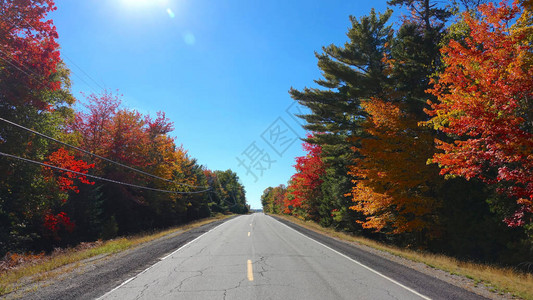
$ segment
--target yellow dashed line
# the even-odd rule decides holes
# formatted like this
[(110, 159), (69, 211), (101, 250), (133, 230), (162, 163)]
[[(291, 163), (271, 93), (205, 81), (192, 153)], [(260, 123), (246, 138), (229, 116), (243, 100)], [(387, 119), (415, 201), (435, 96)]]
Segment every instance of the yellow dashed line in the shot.
[(253, 261), (249, 260), (247, 262), (247, 277), (249, 281), (253, 281), (254, 280), (253, 275), (252, 262)]

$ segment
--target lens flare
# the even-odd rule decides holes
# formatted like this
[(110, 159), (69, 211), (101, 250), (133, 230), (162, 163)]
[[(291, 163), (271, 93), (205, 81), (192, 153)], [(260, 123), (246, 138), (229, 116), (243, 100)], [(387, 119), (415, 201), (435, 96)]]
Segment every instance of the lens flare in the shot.
[(167, 8), (166, 11), (170, 18), (174, 18), (175, 16), (174, 12), (169, 8)]

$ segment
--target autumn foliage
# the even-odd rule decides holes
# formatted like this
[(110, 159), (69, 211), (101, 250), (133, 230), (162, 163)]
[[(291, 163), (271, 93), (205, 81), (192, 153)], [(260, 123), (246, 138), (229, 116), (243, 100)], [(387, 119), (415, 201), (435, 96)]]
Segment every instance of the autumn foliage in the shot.
[[(415, 1), (394, 0), (387, 4), (405, 8), (413, 14), (401, 18), (401, 24), (397, 28), (389, 24), (390, 10), (380, 14), (372, 10), (367, 16), (350, 18), (351, 26), (347, 33), (348, 40), (342, 46), (328, 45), (316, 54), (322, 77), (314, 82), (319, 88), (290, 89), (291, 97), (307, 109), (300, 117), (305, 121), (304, 129), (321, 134), (304, 138), (304, 145), (307, 155), (296, 159), (295, 171), (285, 190), (283, 186), (266, 188), (262, 197), (265, 212), (289, 214), (338, 229), (364, 235), (401, 246), (421, 248), (462, 258), (516, 264), (530, 259), (533, 242), (533, 50), (533, 13), (530, 1), (478, 4), (485, 1), (460, 1), (455, 8), (464, 10), (451, 22), (454, 11), (441, 2), (425, 0)], [(272, 196), (284, 191), (285, 199), (282, 205)]]
[(369, 116), (364, 127), (367, 133), (366, 137), (354, 138), (360, 145), (353, 148), (359, 156), (350, 168), (350, 173), (353, 177), (354, 187), (350, 194), (353, 198), (354, 204), (351, 209), (361, 212), (366, 216), (366, 220), (357, 220), (365, 228), (369, 228), (379, 231), (386, 227), (392, 228), (392, 233), (398, 233), (428, 230), (434, 226), (435, 222), (434, 212), (437, 205), (436, 200), (431, 197), (429, 193), (431, 189), (429, 185), (435, 172), (431, 166), (427, 166), (425, 162), (432, 154), (432, 135), (427, 132), (418, 130), (416, 120), (402, 110), (400, 105), (377, 99), (372, 99), (361, 104)]
[[(533, 16), (531, 1), (480, 4), (478, 12), (469, 10), (451, 22), (452, 9), (440, 2), (427, 0), (392, 0), (389, 5), (402, 6), (413, 13), (396, 26), (391, 25), (392, 9), (380, 14), (373, 9), (368, 16), (350, 18), (351, 27), (344, 46), (329, 45), (316, 54), (322, 78), (315, 81), (316, 86), (290, 91), (291, 97), (307, 108), (301, 116), (309, 133), (304, 140), (305, 155), (296, 158), (295, 171), (288, 183), (264, 189), (261, 201), (266, 212), (289, 214), (341, 230), (364, 235), (401, 246), (423, 248), (467, 259), (492, 261), (516, 266), (531, 259), (533, 240)], [(57, 31), (49, 14), (55, 10), (54, 0), (0, 0), (0, 117), (85, 150), (99, 157), (61, 145), (2, 122), (0, 128), (0, 151), (26, 160), (0, 157), (0, 255), (14, 251), (50, 251), (56, 247), (166, 227), (219, 213), (248, 213), (244, 188), (235, 172), (210, 170), (193, 158), (173, 134), (174, 125), (164, 112), (149, 116), (122, 105), (120, 95), (109, 91), (85, 96), (78, 111), (74, 110), (75, 97), (71, 94), (69, 71), (60, 56)], [(30, 164), (28, 160), (44, 163), (64, 170)], [(90, 179), (88, 174), (113, 181)], [(480, 1), (458, 1), (469, 6)]]
[[(94, 164), (88, 164), (82, 160), (76, 160), (73, 155), (71, 155), (63, 148), (61, 148), (49, 155), (48, 161), (44, 162), (49, 165), (76, 172), (86, 174), (90, 168), (94, 168)], [(60, 175), (55, 177), (53, 168), (47, 167), (43, 167), (43, 171), (47, 174), (47, 176), (56, 180), (56, 183), (60, 190), (65, 191), (72, 191), (79, 194), (79, 189), (75, 184), (74, 180), (78, 180), (80, 183), (92, 185), (95, 183), (87, 179), (87, 177), (79, 174), (63, 171), (57, 171)]]
[[(69, 128), (71, 138), (82, 148), (120, 164), (118, 165), (96, 157), (92, 158), (95, 163), (94, 173), (105, 178), (167, 192), (148, 191), (137, 188), (102, 184), (105, 206), (101, 206), (103, 217), (109, 220), (109, 226), (113, 228), (115, 221), (122, 232), (138, 231), (149, 224), (168, 225), (210, 215), (211, 207), (215, 211), (221, 212), (232, 211), (240, 213), (247, 212), (244, 191), (238, 180), (237, 175), (228, 170), (224, 172), (211, 171), (197, 164), (196, 160), (190, 157), (187, 150), (182, 146), (177, 146), (174, 138), (169, 135), (174, 129), (173, 124), (166, 116), (164, 112), (158, 112), (155, 118), (121, 106), (120, 96), (107, 92), (101, 95), (87, 95), (84, 111), (77, 113)], [(202, 190), (206, 192), (196, 193)]]
[(287, 186), (283, 184), (275, 187), (270, 187), (264, 190), (261, 197), (261, 201), (266, 212), (277, 213), (283, 213), (283, 211), (287, 210), (287, 207), (285, 206), (287, 194)]
[(56, 234), (58, 230), (62, 227), (69, 232), (73, 232), (75, 225), (70, 219), (65, 212), (61, 212), (55, 215), (53, 214), (47, 214), (44, 219), (44, 227), (48, 230), (52, 232), (54, 234)]
[(294, 165), (296, 172), (291, 178), (286, 199), (284, 203), (284, 213), (290, 213), (294, 210), (298, 211), (298, 209), (307, 216), (311, 216), (315, 215), (313, 204), (311, 202), (316, 199), (320, 191), (320, 186), (322, 183), (321, 176), (325, 173), (324, 163), (321, 158), (321, 146), (304, 142), (302, 146), (307, 153), (307, 156), (297, 157), (296, 160), (296, 164)]
[[(60, 56), (57, 31), (49, 14), (56, 9), (53, 0), (0, 0), (0, 118), (42, 134), (32, 134), (21, 128), (0, 120), (0, 151), (11, 156), (0, 156), (0, 257), (9, 252), (50, 251), (55, 247), (71, 246), (81, 242), (113, 238), (120, 235), (166, 227), (209, 216), (213, 213), (248, 213), (244, 189), (237, 175), (230, 170), (212, 172), (198, 163), (172, 135), (173, 125), (163, 112), (148, 116), (122, 106), (120, 95), (104, 91), (100, 94), (90, 94), (81, 101), (82, 109), (74, 111), (75, 97), (71, 94), (70, 73)], [(209, 182), (205, 173), (213, 173), (218, 180)], [(218, 196), (222, 194), (229, 195), (230, 200)], [(60, 141), (74, 147), (68, 147), (55, 141)]]
[(531, 44), (528, 38), (527, 31), (511, 24), (520, 12), (520, 8), (517, 4), (496, 6), (492, 3), (479, 6), (483, 17), (478, 20), (466, 13), (464, 17), (470, 33), (463, 41), (453, 40), (441, 49), (446, 67), (429, 91), (438, 97), (438, 101), (429, 103), (432, 107), (426, 111), (433, 118), (426, 123), (451, 137), (453, 141), (437, 139), (437, 148), (443, 151), (434, 155), (432, 160), (442, 168), (440, 173), (472, 178), (478, 178), (489, 184), (499, 184), (498, 191), (516, 200), (517, 207), (515, 213), (506, 219), (508, 226), (522, 226), (530, 222), (533, 211), (533, 117), (532, 109), (533, 89), (533, 67), (531, 63)]
[(31, 105), (41, 110), (46, 110), (52, 106), (37, 95), (44, 90), (52, 91), (60, 89), (61, 83), (55, 75), (60, 62), (59, 45), (56, 40), (58, 36), (52, 20), (46, 20), (46, 15), (56, 9), (53, 0), (10, 0), (2, 2), (0, 9), (0, 67), (2, 71), (0, 75), (0, 94), (3, 100), (14, 105)]

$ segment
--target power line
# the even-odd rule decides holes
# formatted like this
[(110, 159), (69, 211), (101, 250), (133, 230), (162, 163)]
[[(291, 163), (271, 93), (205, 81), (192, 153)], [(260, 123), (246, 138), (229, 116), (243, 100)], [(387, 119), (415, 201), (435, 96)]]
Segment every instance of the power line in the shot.
[[(66, 58), (80, 70), (91, 80), (99, 87), (104, 91), (106, 90), (95, 80), (80, 67), (71, 59), (64, 54), (62, 56)], [(79, 75), (71, 69), (68, 70), (75, 76), (85, 83), (94, 93), (97, 93), (94, 87), (86, 81), (83, 77)], [(45, 83), (43, 79), (29, 67), (25, 65), (22, 62), (16, 61), (18, 64), (31, 73), (35, 75), (40, 78), (35, 79), (37, 79), (43, 83)], [(32, 25), (25, 20), (23, 20), (26, 24), (34, 30), (37, 31)], [(15, 66), (13, 66), (26, 74), (26, 75), (30, 76), (32, 76), (27, 73), (23, 71), (19, 68)], [(15, 21), (7, 21), (10, 22), (13, 26), (17, 27), (17, 25), (13, 22)], [(0, 50), (4, 55), (8, 56), (6, 53)], [(8, 63), (10, 62), (6, 60)], [(10, 63), (12, 66), (14, 65)]]
[(75, 72), (71, 69), (68, 69), (68, 71), (72, 73), (72, 74), (78, 78), (84, 83), (86, 84), (89, 89), (93, 91), (94, 94), (98, 94), (98, 93), (84, 78), (80, 76)]
[(53, 141), (60, 144), (71, 148), (84, 153), (122, 167), (150, 177), (162, 180), (168, 182), (193, 188), (208, 188), (205, 186), (195, 186), (184, 183), (180, 183), (151, 174), (143, 171), (115, 161), (93, 153), (83, 149), (66, 143), (46, 135), (33, 130), (0, 117), (0, 121), (2, 121), (19, 128), (25, 130), (42, 137)]
[[(1, 55), (0, 58), (1, 59), (5, 61), (12, 66), (25, 74), (30, 77), (34, 77), (32, 75), (28, 74), (28, 73), (17, 66), (13, 64), (13, 63), (8, 60), (10, 58), (8, 57), (7, 59), (2, 57)], [(0, 51), (2, 54), (3, 52), (0, 49)], [(39, 80), (41, 79), (37, 78), (35, 79)]]
[[(25, 74), (30, 77), (34, 78), (41, 83), (46, 85), (46, 83), (42, 76), (38, 74), (28, 66), (21, 62), (9, 57), (4, 51), (0, 50), (0, 53), (4, 54), (7, 58), (7, 59), (0, 56), (0, 60), (1, 59), (5, 61), (12, 66)], [(72, 70), (69, 69), (69, 73), (70, 72), (75, 76), (85, 83), (96, 95), (97, 91), (82, 77)], [(24, 69), (22, 69), (10, 62), (10, 60), (15, 62), (23, 68)], [(27, 73), (30, 72), (31, 74)]]
[[(0, 117), (0, 120), (17, 127), (55, 142), (76, 150), (111, 163), (133, 171), (147, 176), (168, 182), (193, 188), (209, 188), (205, 186), (194, 186), (189, 184), (177, 182), (154, 175), (143, 171), (109, 159), (93, 153), (72, 145), (63, 142), (15, 123)], [(24, 65), (25, 64), (11, 58), (4, 52), (0, 49), (1, 54), (6, 55), (7, 59), (0, 56), (0, 58), (28, 76), (35, 78), (43, 83), (45, 83), (43, 79), (36, 73), (28, 67)], [(64, 55), (70, 62), (80, 70), (100, 88), (105, 91), (105, 89), (71, 59), (65, 55)], [(95, 92), (91, 85), (80, 76), (71, 70), (72, 73), (80, 79)], [(21, 65), (21, 67), (30, 72), (33, 76), (28, 73), (9, 61), (9, 59)], [(26, 24), (34, 30), (37, 31), (30, 23), (25, 20), (23, 20)], [(9, 22), (16, 27), (13, 21)]]
[[(73, 146), (33, 130), (0, 117), (0, 120), (45, 138), (66, 146), (79, 151), (98, 158), (106, 161), (145, 175), (150, 177), (173, 183), (186, 186), (193, 188), (207, 188), (204, 186), (195, 186), (184, 183), (180, 183), (167, 179), (157, 176), (123, 164), (119, 163), (98, 155), (85, 150), (75, 146)], [(8, 60), (10, 59), (1, 49), (0, 53), (6, 55), (7, 59), (0, 56), (0, 60), (1, 59), (5, 61), (9, 64), (14, 67), (28, 76), (33, 77), (40, 81), (44, 83), (43, 79), (38, 77), (38, 75), (33, 71), (25, 66), (24, 64), (13, 59), (11, 59), (21, 65), (25, 69), (34, 75), (29, 74)], [(78, 76), (82, 80), (89, 86), (90, 86), (84, 79)], [(95, 80), (91, 78), (93, 81)]]
[[(70, 58), (65, 54), (62, 55), (68, 60), (76, 67), (86, 76), (93, 82), (101, 89), (104, 91), (105, 91), (105, 88), (103, 87), (92, 77), (79, 66)], [(79, 76), (87, 85), (89, 85), (88, 83)]]
[[(17, 63), (18, 64), (27, 71), (35, 75), (35, 78), (43, 83), (44, 83), (44, 80), (40, 77), (42, 77), (42, 75), (35, 72), (32, 68), (17, 60), (12, 57), (12, 56), (0, 49), (0, 53), (2, 53), (8, 59)], [(31, 75), (14, 65), (9, 61), (5, 59), (2, 60), (4, 60), (14, 67), (23, 72), (27, 75), (31, 77)]]
[[(92, 77), (80, 67), (71, 59), (65, 54), (63, 53), (62, 57), (63, 56), (67, 59), (84, 74), (93, 82), (103, 91), (105, 91), (105, 88), (104, 88)], [(70, 70), (73, 74), (79, 78), (92, 90), (96, 93), (96, 92), (93, 88), (87, 81), (77, 74), (72, 70)], [(23, 22), (34, 30), (38, 31), (35, 27), (31, 25), (28, 21), (23, 19)], [(15, 26), (14, 21), (10, 23)]]
[[(41, 83), (45, 85), (46, 85), (46, 83), (42, 76), (38, 74), (28, 66), (21, 62), (9, 57), (6, 53), (1, 50), (0, 49), (0, 53), (1, 53), (7, 57), (7, 59), (1, 56), (0, 55), (0, 59), (4, 60), (5, 61), (13, 67), (17, 69), (29, 77), (33, 77), (34, 78)], [(71, 70), (69, 70), (71, 73), (82, 81), (97, 95), (97, 91), (82, 77), (78, 75), (78, 74)], [(23, 68), (23, 69), (12, 63), (15, 62)], [(27, 73), (30, 72), (31, 74)]]
[(20, 157), (6, 153), (0, 152), (0, 155), (10, 158), (15, 159), (29, 163), (35, 164), (55, 169), (62, 171), (79, 175), (99, 180), (127, 186), (137, 188), (154, 191), (161, 192), (179, 194), (196, 194), (205, 192), (211, 190), (210, 188), (200, 191), (187, 192), (183, 192), (167, 190), (152, 188), (123, 182), (110, 179), (88, 174), (83, 173), (63, 168), (36, 161)]
[[(42, 77), (42, 76), (37, 73), (28, 66), (21, 62), (11, 57), (5, 52), (0, 49), (0, 53), (2, 53), (6, 58), (0, 56), (0, 59), (4, 60), (6, 62), (10, 65), (23, 73), (29, 77), (32, 77), (44, 85), (48, 84), (47, 83)], [(85, 83), (95, 94), (97, 93), (95, 89), (86, 81), (80, 76), (71, 70), (68, 70)], [(21, 66), (19, 67), (12, 62), (16, 62), (16, 63)]]
[[(230, 194), (230, 196), (233, 196), (233, 203), (230, 202), (226, 199), (229, 197), (225, 197), (221, 200), (223, 201), (227, 204), (232, 205), (228, 208), (234, 207), (238, 205), (234, 195), (231, 194), (231, 191), (228, 190), (228, 194)], [(224, 191), (216, 173), (213, 173), (216, 181), (218, 182), (219, 188), (222, 195), (224, 194)], [(214, 191), (213, 192), (214, 194)]]
[[(165, 179), (157, 176), (117, 162), (111, 160), (106, 158), (77, 147), (68, 144), (33, 130), (0, 117), (0, 120), (35, 134), (53, 141), (71, 148), (93, 156), (106, 161), (123, 167), (148, 176), (169, 182), (194, 188), (207, 188), (203, 186), (193, 186), (188, 184), (175, 182), (171, 180)], [(39, 79), (37, 74), (22, 63), (10, 58), (0, 49), (0, 53), (6, 55), (7, 59), (1, 56), (0, 55), (0, 59), (5, 61), (12, 66), (25, 74), (30, 77), (34, 77), (43, 83), (45, 82), (40, 78)], [(10, 60), (15, 61), (32, 74), (27, 73), (27, 72), (11, 62)], [(78, 76), (84, 82), (90, 87), (90, 85), (82, 78)]]

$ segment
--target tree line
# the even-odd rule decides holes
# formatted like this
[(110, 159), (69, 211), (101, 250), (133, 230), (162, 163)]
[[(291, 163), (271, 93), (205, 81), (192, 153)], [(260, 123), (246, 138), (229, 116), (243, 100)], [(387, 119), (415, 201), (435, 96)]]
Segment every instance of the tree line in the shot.
[[(120, 94), (105, 91), (100, 94), (88, 94), (80, 102), (70, 92), (70, 72), (60, 56), (57, 30), (47, 15), (55, 9), (54, 0), (6, 0), (0, 3), (0, 256), (8, 252), (47, 251), (59, 246), (65, 246), (170, 226), (209, 216), (215, 213), (248, 213), (244, 189), (236, 173), (230, 170), (213, 171), (198, 163), (170, 134), (174, 130), (172, 122), (161, 111), (154, 117), (123, 107)], [(73, 109), (76, 102), (82, 103), (79, 110)]]
[(264, 210), (269, 213), (286, 214), (401, 246), (449, 254), (460, 258), (515, 265), (530, 261), (533, 254), (533, 28), (533, 8), (530, 1), (503, 2), (499, 4), (462, 1), (462, 5), (428, 0), (392, 0), (387, 4), (407, 12), (398, 27), (391, 23), (392, 9), (380, 13), (373, 11), (359, 18), (350, 17), (351, 24), (345, 45), (329, 45), (316, 55), (323, 77), (315, 81), (318, 87), (289, 90), (293, 99), (308, 109), (308, 113), (299, 116), (307, 123), (303, 126), (309, 133), (303, 144), (306, 155), (296, 159), (295, 173), (286, 185), (266, 188), (261, 198)]

